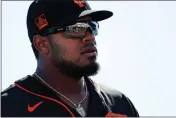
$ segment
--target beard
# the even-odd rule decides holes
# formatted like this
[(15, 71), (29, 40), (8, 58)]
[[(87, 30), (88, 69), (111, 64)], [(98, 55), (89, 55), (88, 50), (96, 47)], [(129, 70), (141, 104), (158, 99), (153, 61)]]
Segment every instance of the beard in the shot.
[(96, 56), (93, 56), (88, 58), (89, 62), (89, 64), (82, 66), (75, 63), (71, 61), (65, 60), (63, 55), (65, 54), (64, 50), (60, 48), (62, 47), (58, 46), (55, 46), (57, 45), (52, 43), (52, 63), (58, 70), (58, 71), (64, 75), (71, 77), (76, 80), (82, 79), (80, 78), (82, 77), (86, 77), (96, 75), (98, 72), (100, 67), (98, 63), (96, 61)]
[(75, 64), (72, 62), (70, 62), (65, 60), (61, 60), (59, 61), (53, 61), (54, 64), (56, 68), (58, 68), (59, 71), (63, 74), (71, 77), (75, 79), (82, 79), (80, 78), (84, 76), (85, 77), (91, 76), (97, 74), (97, 73), (99, 69), (99, 64), (95, 62), (92, 62), (84, 66), (80, 66)]

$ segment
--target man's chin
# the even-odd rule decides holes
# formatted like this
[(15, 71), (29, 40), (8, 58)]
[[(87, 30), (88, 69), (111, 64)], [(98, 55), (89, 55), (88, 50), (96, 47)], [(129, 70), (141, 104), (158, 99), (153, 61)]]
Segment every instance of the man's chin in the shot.
[(92, 63), (96, 63), (97, 57), (98, 56), (91, 56), (89, 57), (88, 58), (89, 62)]
[(92, 60), (90, 63), (83, 67), (81, 67), (82, 72), (84, 75), (85, 76), (89, 76), (96, 75), (98, 72), (100, 67), (98, 63), (97, 62)]

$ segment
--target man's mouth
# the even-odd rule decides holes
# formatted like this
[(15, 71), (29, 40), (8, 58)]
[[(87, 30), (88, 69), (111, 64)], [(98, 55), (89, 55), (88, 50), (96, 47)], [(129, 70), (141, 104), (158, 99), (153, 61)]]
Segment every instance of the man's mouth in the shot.
[(82, 54), (89, 56), (96, 56), (97, 55), (97, 51), (96, 47), (88, 47), (84, 49), (81, 53)]

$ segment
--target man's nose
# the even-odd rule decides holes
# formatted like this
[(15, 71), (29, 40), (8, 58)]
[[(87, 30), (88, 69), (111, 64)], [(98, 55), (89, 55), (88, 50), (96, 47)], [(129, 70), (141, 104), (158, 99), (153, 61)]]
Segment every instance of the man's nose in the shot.
[(91, 42), (95, 42), (95, 36), (90, 32), (92, 31), (87, 31), (85, 37), (83, 39), (83, 43)]

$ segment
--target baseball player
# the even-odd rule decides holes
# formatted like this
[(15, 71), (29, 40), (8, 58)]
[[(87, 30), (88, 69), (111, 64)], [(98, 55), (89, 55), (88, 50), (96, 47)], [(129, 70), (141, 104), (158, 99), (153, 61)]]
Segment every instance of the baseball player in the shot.
[(32, 2), (28, 9), (27, 18), (27, 24), (28, 34), (37, 62), (36, 70), (32, 75), (28, 75), (16, 81), (9, 87), (1, 93), (1, 116), (6, 117), (139, 117), (138, 112), (129, 98), (120, 92), (98, 83), (91, 79), (90, 76), (97, 74), (100, 67), (97, 61), (98, 51), (96, 47), (96, 40), (95, 38), (98, 34), (99, 22), (109, 18), (114, 15), (111, 11), (105, 10), (92, 10), (88, 2), (81, 0), (37, 0)]

